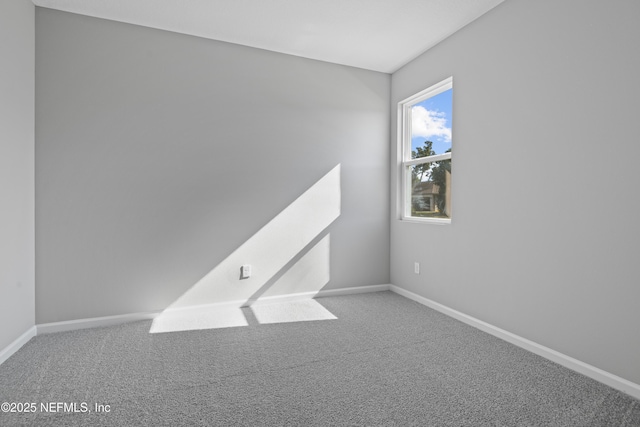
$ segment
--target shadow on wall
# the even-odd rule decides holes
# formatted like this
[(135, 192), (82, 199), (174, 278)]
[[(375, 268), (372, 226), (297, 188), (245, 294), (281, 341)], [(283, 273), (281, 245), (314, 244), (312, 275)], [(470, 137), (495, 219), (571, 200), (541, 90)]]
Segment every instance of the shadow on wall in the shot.
[[(151, 333), (244, 326), (249, 325), (241, 307), (250, 307), (259, 323), (274, 323), (309, 320), (336, 319), (333, 315), (312, 299), (330, 280), (330, 234), (322, 234), (334, 220), (339, 217), (341, 208), (340, 165), (337, 165), (193, 286), (155, 318), (150, 329)], [(240, 267), (247, 264), (252, 266), (252, 276), (241, 280)], [(293, 301), (284, 302), (277, 296), (294, 294)]]

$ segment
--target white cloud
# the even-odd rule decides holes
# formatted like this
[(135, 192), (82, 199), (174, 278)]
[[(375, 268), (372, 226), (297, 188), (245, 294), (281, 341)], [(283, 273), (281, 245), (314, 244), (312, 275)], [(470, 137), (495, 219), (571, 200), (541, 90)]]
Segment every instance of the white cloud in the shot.
[(444, 112), (427, 110), (422, 106), (414, 106), (412, 109), (412, 136), (417, 136), (427, 138), (440, 137), (449, 143), (451, 140), (451, 128), (446, 126), (446, 116)]

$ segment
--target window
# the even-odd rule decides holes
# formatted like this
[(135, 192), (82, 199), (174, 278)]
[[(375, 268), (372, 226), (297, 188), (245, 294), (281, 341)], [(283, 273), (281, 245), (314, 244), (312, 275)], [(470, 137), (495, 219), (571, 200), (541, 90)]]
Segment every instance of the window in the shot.
[(400, 102), (398, 106), (399, 142), (402, 154), (402, 190), (400, 194), (402, 198), (402, 218), (437, 223), (451, 223), (451, 209), (452, 107), (452, 77), (441, 82), (415, 95)]

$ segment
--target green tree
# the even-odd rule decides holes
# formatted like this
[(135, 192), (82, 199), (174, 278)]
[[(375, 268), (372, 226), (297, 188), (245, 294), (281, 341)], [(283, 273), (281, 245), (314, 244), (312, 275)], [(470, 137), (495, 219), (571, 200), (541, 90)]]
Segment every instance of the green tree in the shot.
[[(412, 174), (412, 188), (411, 195), (415, 194), (416, 189), (421, 182), (430, 180), (431, 168), (431, 163), (426, 163), (415, 165), (411, 168)], [(435, 153), (432, 147), (434, 142), (426, 140), (422, 147), (416, 147), (416, 149), (412, 151), (412, 159), (427, 157), (435, 154)], [(419, 198), (412, 198), (412, 211), (416, 212), (424, 209), (420, 202)]]
[[(431, 167), (431, 163), (424, 163), (426, 164), (415, 165), (412, 169), (412, 190), (414, 190), (418, 184), (424, 180), (429, 178), (429, 175)], [(416, 149), (412, 151), (412, 159), (421, 158), (431, 156), (435, 154), (434, 150), (432, 149), (433, 143), (432, 141), (424, 141), (424, 147), (416, 147)]]
[[(446, 174), (451, 172), (451, 160), (443, 160), (435, 163), (433, 165), (430, 178), (439, 188), (438, 196), (436, 198), (436, 205), (439, 211), (444, 212), (446, 204)], [(445, 152), (451, 152), (451, 149), (450, 149)]]

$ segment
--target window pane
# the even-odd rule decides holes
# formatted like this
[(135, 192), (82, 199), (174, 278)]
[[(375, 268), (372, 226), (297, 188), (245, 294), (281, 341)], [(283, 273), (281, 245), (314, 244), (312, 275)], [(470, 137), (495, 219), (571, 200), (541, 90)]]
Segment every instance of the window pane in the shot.
[(451, 218), (451, 159), (440, 161), (410, 166), (411, 176), (411, 216), (418, 217), (445, 218)]
[(411, 109), (411, 158), (419, 158), (452, 151), (451, 149), (452, 88), (439, 94), (413, 105)]

